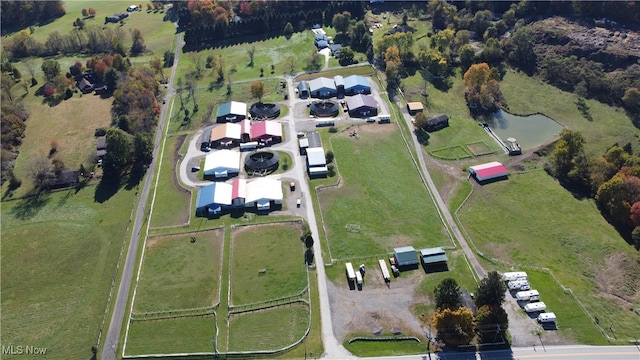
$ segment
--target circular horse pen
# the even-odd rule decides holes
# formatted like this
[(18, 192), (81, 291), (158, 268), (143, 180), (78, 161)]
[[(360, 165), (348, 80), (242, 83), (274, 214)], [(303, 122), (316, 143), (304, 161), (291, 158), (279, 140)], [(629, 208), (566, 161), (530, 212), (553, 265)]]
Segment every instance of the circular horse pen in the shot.
[(321, 101), (316, 101), (310, 104), (310, 114), (319, 117), (336, 117), (339, 113), (339, 107), (338, 103), (332, 101), (326, 100)]
[(268, 118), (272, 119), (273, 118), (277, 118), (280, 114), (280, 105), (273, 103), (253, 103), (250, 108), (249, 111), (252, 117), (258, 119), (262, 118), (264, 119)]
[(274, 171), (279, 168), (279, 155), (276, 153), (268, 151), (260, 151), (249, 154), (245, 159), (245, 169), (249, 175), (264, 175)]

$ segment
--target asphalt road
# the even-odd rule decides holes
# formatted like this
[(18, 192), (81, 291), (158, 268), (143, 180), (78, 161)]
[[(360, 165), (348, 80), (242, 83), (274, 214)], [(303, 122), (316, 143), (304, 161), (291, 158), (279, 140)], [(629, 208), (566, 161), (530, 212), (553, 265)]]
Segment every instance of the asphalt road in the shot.
[(395, 356), (391, 357), (381, 357), (359, 358), (365, 360), (421, 360), (425, 359), (438, 360), (551, 360), (585, 360), (589, 359), (610, 360), (636, 360), (640, 359), (640, 348), (637, 346), (595, 346), (571, 345), (569, 346), (551, 346), (544, 348), (542, 346), (532, 347), (512, 348), (508, 350), (492, 351), (488, 351), (480, 353), (471, 352), (465, 353), (442, 353), (426, 355)]
[[(129, 291), (131, 287), (135, 267), (136, 267), (138, 249), (141, 231), (145, 218), (147, 201), (151, 184), (157, 163), (159, 151), (169, 108), (169, 101), (162, 105), (158, 126), (154, 140), (153, 159), (147, 170), (144, 183), (142, 187), (133, 225), (130, 242), (122, 271), (122, 275), (118, 290), (110, 323), (109, 328), (105, 337), (101, 358), (103, 360), (114, 360), (118, 358), (117, 355), (118, 344), (127, 307)], [(179, 59), (178, 52), (182, 45), (182, 34), (178, 34), (175, 51), (175, 59), (169, 80), (165, 99), (170, 99), (174, 92), (173, 83)]]

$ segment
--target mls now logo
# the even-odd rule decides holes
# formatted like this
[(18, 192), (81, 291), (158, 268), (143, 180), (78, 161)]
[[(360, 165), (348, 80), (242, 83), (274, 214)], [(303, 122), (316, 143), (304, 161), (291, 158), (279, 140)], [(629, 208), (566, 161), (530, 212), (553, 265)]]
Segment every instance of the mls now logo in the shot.
[(6, 346), (2, 345), (2, 355), (45, 355), (47, 351), (47, 348), (43, 348), (32, 346), (26, 345), (28, 346), (16, 345), (18, 346), (10, 345)]

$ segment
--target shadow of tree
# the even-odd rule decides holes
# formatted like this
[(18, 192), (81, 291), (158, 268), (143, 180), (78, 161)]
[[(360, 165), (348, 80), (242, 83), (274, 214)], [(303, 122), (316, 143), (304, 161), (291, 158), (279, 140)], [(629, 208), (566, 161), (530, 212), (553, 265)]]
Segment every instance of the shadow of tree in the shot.
[(49, 202), (49, 193), (38, 192), (36, 193), (31, 193), (19, 201), (18, 205), (13, 208), (10, 212), (18, 219), (23, 220), (27, 220), (32, 218), (37, 215), (40, 210)]
[(94, 196), (94, 201), (99, 203), (103, 203), (109, 199), (119, 191), (120, 185), (120, 179), (115, 177), (106, 178), (108, 177), (103, 177), (101, 181), (96, 188)]

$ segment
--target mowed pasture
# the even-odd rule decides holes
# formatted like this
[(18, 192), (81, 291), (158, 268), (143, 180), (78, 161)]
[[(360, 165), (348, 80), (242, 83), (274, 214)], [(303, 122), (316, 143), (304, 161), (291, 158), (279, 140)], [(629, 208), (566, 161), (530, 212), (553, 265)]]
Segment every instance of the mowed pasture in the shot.
[(252, 225), (233, 228), (232, 236), (230, 274), (230, 305), (240, 305), (261, 302), (289, 296), (293, 296), (303, 291), (308, 285), (306, 270), (304, 263), (304, 246), (300, 238), (302, 234), (301, 224), (296, 222), (258, 225)]
[[(433, 203), (423, 183), (396, 126), (376, 124), (349, 128), (331, 138), (331, 149), (325, 144), (325, 150), (334, 150), (336, 166), (341, 176), (339, 185), (319, 190), (318, 194), (323, 220), (326, 228), (331, 258), (340, 259), (390, 253), (394, 247), (412, 245), (418, 248), (451, 244)], [(348, 132), (356, 130), (358, 138), (350, 137)]]
[(176, 235), (158, 236), (147, 239), (144, 257), (134, 305), (134, 312), (162, 311), (206, 307), (211, 307), (219, 301), (219, 284), (222, 260), (223, 229), (203, 232)]
[[(599, 317), (601, 324), (608, 326), (614, 324), (615, 336), (620, 339), (634, 338), (640, 330), (640, 323), (636, 315), (629, 311), (640, 302), (640, 293), (637, 286), (639, 280), (638, 253), (624, 241), (611, 225), (602, 217), (595, 202), (590, 199), (576, 199), (543, 171), (522, 174), (513, 174), (506, 180), (475, 188), (474, 192), (459, 212), (459, 218), (478, 249), (489, 259), (493, 258), (519, 266), (548, 267), (564, 286), (572, 289), (591, 314)], [(601, 339), (590, 335), (579, 340), (589, 343), (600, 343)], [(572, 307), (573, 311), (580, 312), (580, 307)], [(544, 295), (545, 289), (540, 287), (539, 292)]]
[(135, 191), (120, 191), (104, 203), (94, 202), (95, 187), (88, 186), (77, 192), (73, 189), (41, 195), (38, 199), (33, 198), (2, 202), (1, 222), (2, 240), (1, 244), (2, 264), (1, 284), (3, 344), (29, 344), (47, 348), (46, 359), (74, 359), (91, 358), (90, 348), (96, 344), (120, 253), (126, 235)]
[(293, 304), (288, 306), (269, 309), (256, 312), (237, 315), (232, 315), (229, 321), (229, 351), (249, 351), (272, 350), (280, 349), (290, 345), (301, 339), (304, 335), (309, 325), (310, 313), (309, 307), (301, 304)]
[(215, 351), (214, 344), (216, 333), (216, 326), (215, 317), (211, 316), (197, 317), (159, 320), (139, 321), (131, 322), (124, 355), (163, 354), (186, 353), (201, 352), (209, 352), (213, 353)]

